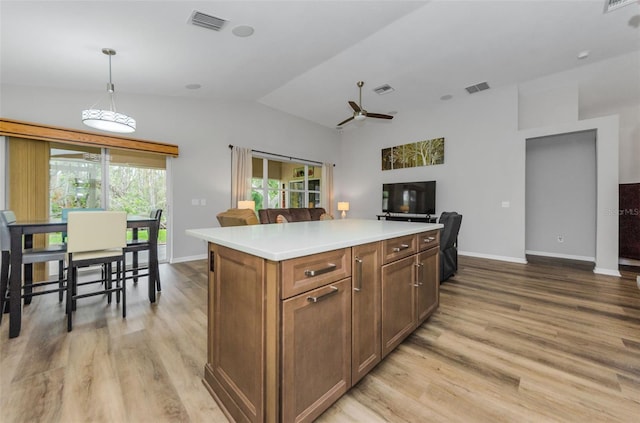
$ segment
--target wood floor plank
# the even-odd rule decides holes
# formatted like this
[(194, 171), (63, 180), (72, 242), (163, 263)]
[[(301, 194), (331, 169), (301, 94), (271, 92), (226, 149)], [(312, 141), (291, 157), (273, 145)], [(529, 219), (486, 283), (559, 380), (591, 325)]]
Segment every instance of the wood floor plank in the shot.
[[(640, 295), (633, 271), (625, 270), (623, 279), (594, 274), (591, 269), (549, 262), (521, 265), (460, 256), (459, 273), (441, 285), (440, 307), (433, 316), (317, 420), (321, 422), (577, 422), (636, 422), (640, 412)], [(8, 318), (0, 326), (0, 414), (2, 423), (43, 422), (227, 422), (225, 417), (201, 382), (206, 357), (207, 261), (160, 265), (163, 290), (153, 306), (147, 300), (147, 279), (127, 283), (128, 316), (122, 320), (120, 306), (98, 297), (81, 300), (74, 315), (74, 330), (67, 334), (64, 307), (54, 295), (35, 297), (31, 305), (25, 306), (22, 333), (18, 338), (8, 339)]]

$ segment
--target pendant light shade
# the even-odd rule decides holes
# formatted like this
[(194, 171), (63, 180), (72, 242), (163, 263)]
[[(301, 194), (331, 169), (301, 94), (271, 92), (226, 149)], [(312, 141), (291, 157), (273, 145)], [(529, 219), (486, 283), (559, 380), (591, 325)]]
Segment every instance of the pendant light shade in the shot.
[(109, 81), (107, 85), (107, 95), (109, 99), (109, 110), (96, 108), (97, 102), (88, 109), (82, 110), (82, 120), (84, 124), (93, 128), (110, 132), (127, 133), (133, 133), (136, 129), (136, 121), (131, 117), (116, 111), (114, 96), (114, 87), (111, 76), (111, 56), (116, 55), (116, 50), (105, 48), (101, 51), (109, 57)]

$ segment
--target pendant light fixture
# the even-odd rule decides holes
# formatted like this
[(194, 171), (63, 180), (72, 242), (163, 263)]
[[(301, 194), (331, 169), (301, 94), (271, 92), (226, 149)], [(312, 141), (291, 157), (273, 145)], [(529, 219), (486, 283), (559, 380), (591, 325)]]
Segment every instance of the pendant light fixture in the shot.
[(85, 125), (101, 130), (122, 133), (130, 133), (136, 131), (136, 121), (131, 117), (116, 111), (114, 96), (114, 84), (112, 83), (111, 62), (111, 56), (117, 54), (115, 50), (108, 48), (103, 48), (102, 52), (109, 57), (109, 81), (107, 85), (107, 91), (109, 99), (109, 109), (105, 110), (96, 108), (97, 102), (88, 109), (82, 111), (82, 120)]

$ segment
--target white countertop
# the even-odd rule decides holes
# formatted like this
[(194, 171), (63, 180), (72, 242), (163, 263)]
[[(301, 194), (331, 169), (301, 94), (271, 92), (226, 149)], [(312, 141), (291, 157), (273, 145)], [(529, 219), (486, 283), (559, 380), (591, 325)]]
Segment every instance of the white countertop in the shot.
[(231, 248), (273, 261), (279, 261), (392, 238), (442, 228), (443, 224), (352, 219), (337, 219), (335, 220), (300, 222), (292, 222), (284, 224), (263, 224), (243, 226), (194, 229), (186, 230), (186, 234), (209, 242)]

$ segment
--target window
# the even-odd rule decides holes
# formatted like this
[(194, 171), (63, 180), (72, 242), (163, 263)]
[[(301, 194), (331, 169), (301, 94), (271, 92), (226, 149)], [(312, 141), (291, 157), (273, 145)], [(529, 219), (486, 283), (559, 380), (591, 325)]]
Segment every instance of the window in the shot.
[(257, 210), (268, 208), (289, 208), (322, 207), (320, 197), (321, 188), (320, 184), (322, 167), (306, 163), (277, 161), (269, 158), (253, 156), (252, 165), (252, 198), (255, 202)]

